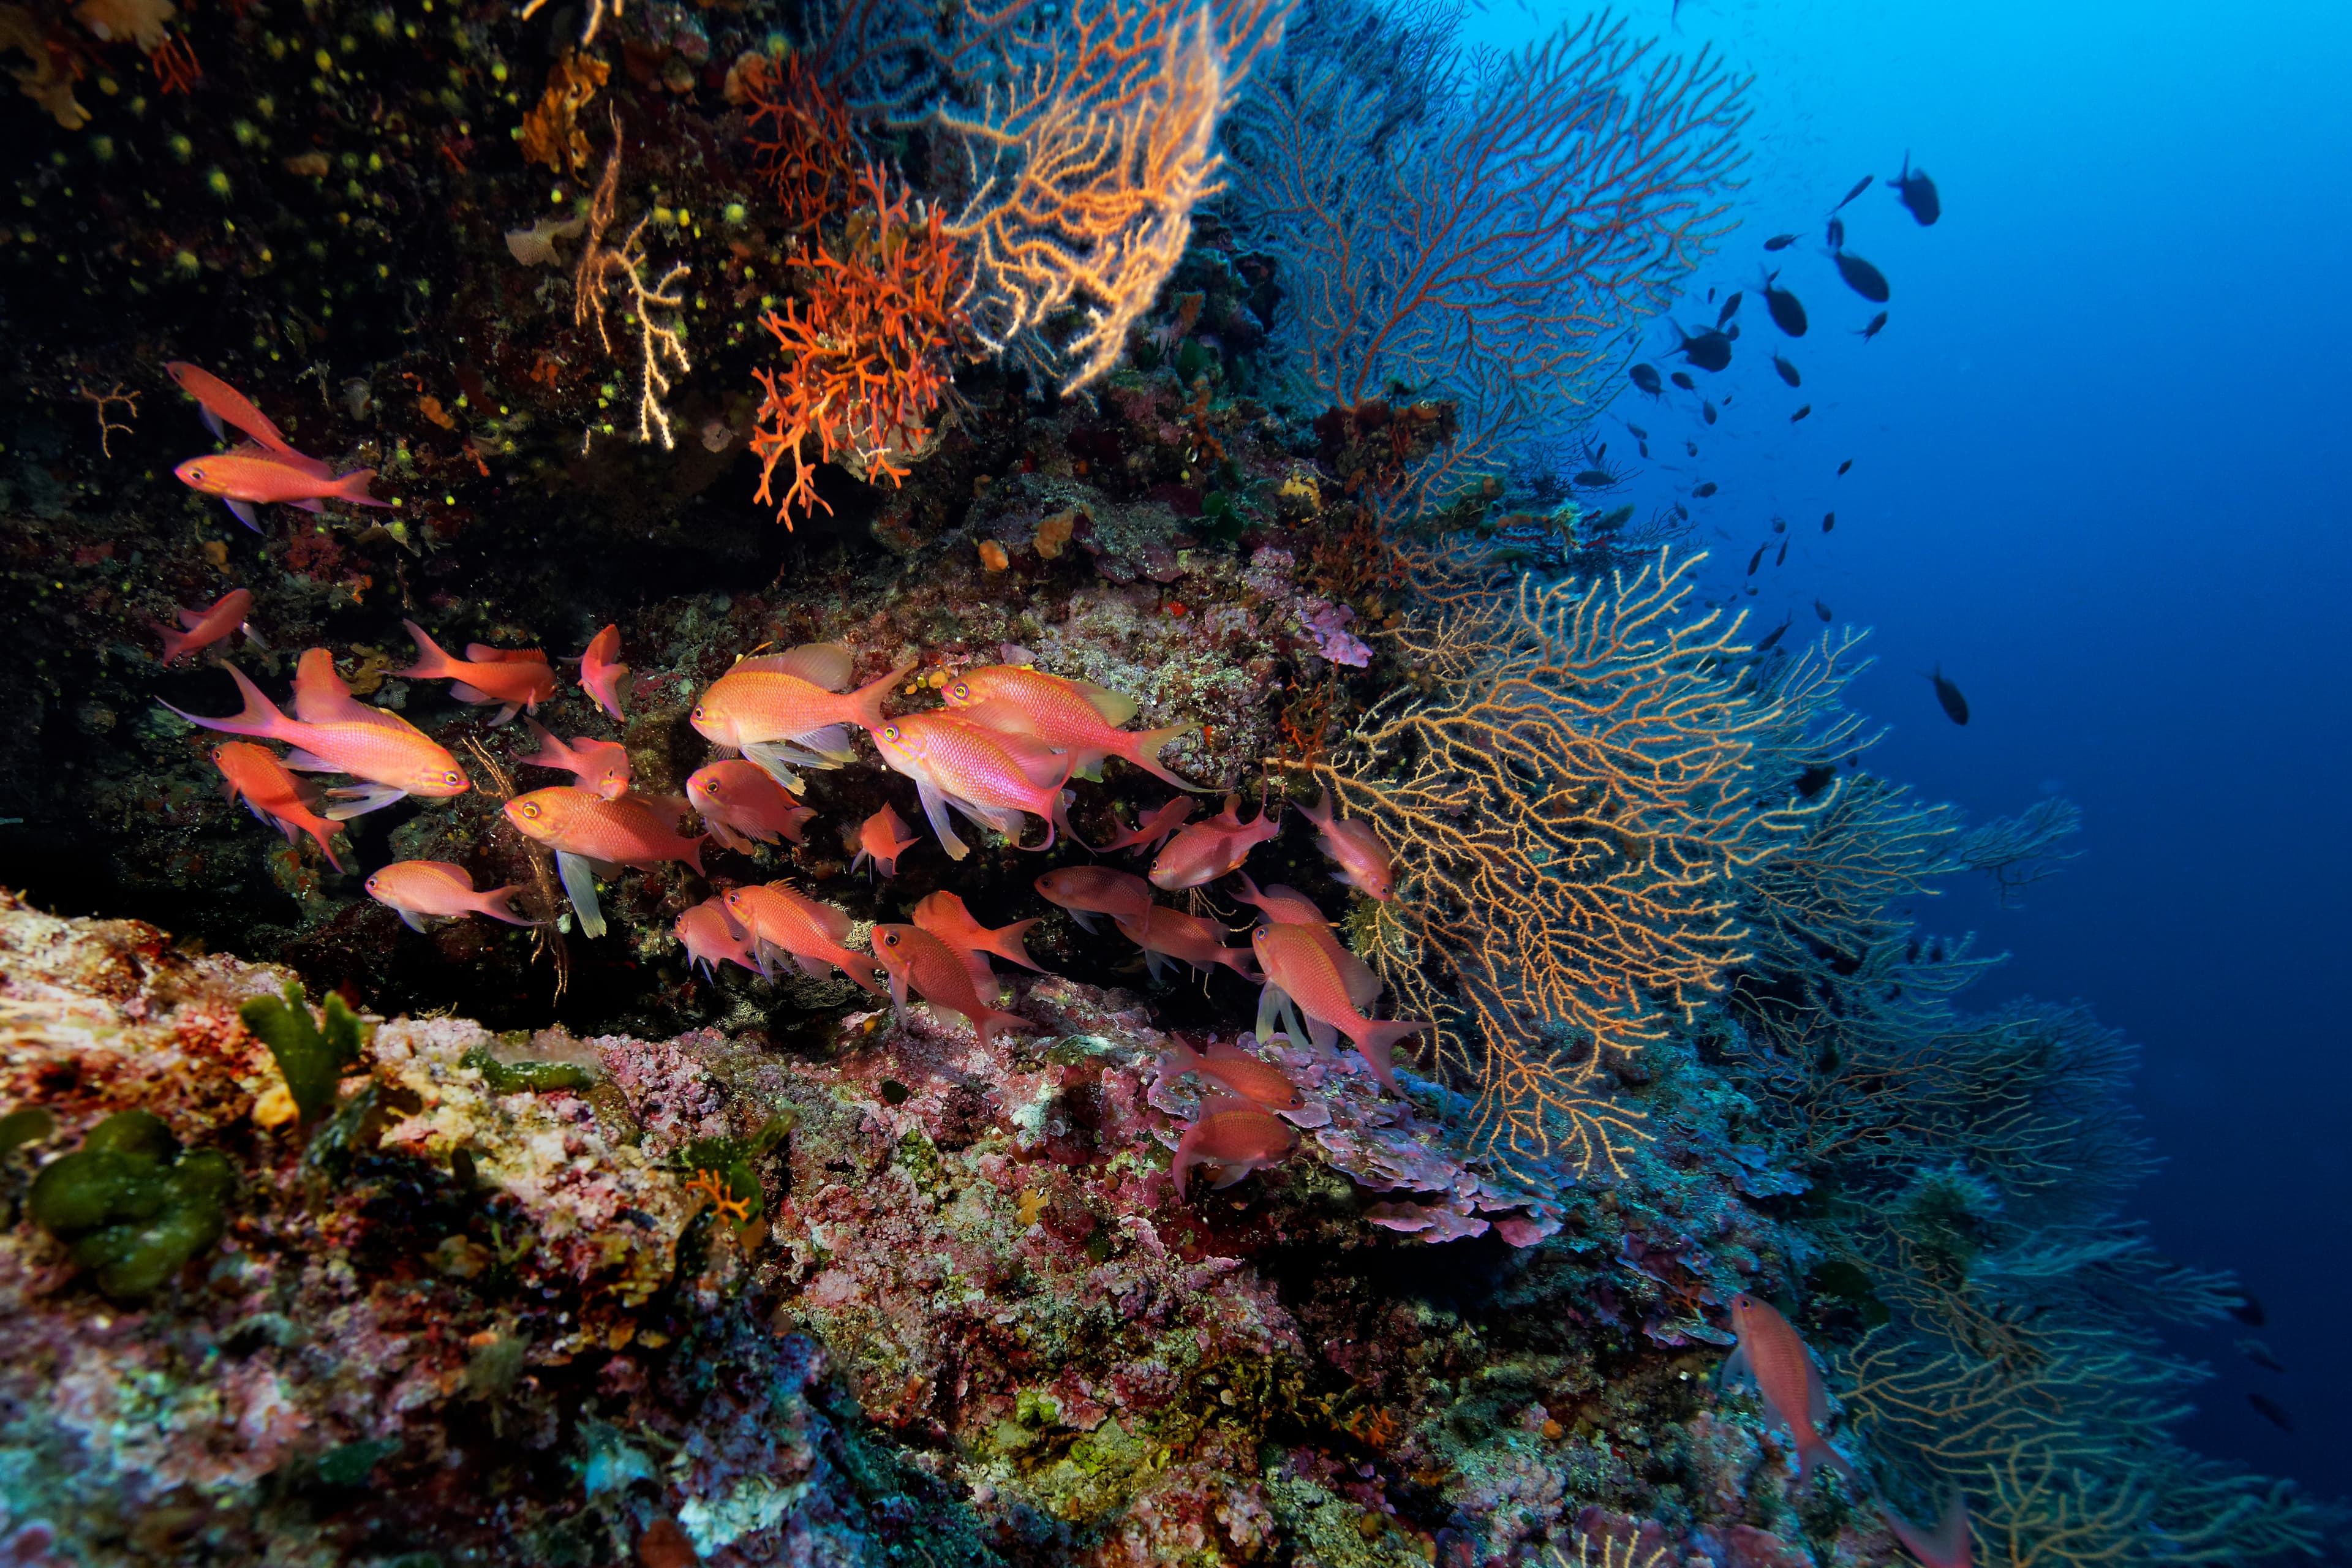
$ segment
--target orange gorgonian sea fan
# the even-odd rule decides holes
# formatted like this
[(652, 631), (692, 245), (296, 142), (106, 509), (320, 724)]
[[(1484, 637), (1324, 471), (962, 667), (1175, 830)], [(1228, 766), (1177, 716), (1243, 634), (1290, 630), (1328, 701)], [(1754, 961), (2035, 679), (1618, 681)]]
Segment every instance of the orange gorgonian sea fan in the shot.
[[(903, 183), (894, 191), (877, 165), (862, 174), (869, 206), (852, 215), (840, 242), (800, 264), (813, 273), (805, 297), (761, 318), (781, 349), (781, 367), (755, 372), (764, 391), (751, 444), (762, 467), (756, 501), (775, 506), (789, 528), (794, 510), (832, 509), (815, 491), (817, 463), (836, 460), (862, 479), (883, 473), (898, 483), (937, 437), (933, 417), (951, 393), (950, 362), (967, 331), (958, 300), (970, 272), (934, 208), (919, 208)], [(772, 492), (776, 467), (790, 455), (793, 476), (780, 498)], [(819, 456), (812, 462), (805, 445), (814, 437)]]
[(779, 62), (750, 56), (734, 75), (732, 87), (741, 92), (747, 111), (746, 140), (755, 174), (766, 182), (786, 222), (794, 229), (807, 228), (840, 211), (858, 179), (857, 149), (847, 109), (839, 94), (796, 54)]

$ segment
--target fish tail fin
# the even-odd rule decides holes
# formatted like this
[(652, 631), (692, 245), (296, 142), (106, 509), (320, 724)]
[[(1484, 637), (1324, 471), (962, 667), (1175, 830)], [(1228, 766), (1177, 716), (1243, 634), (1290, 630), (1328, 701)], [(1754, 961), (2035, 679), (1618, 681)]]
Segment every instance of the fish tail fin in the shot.
[(1301, 807), (1302, 812), (1318, 829), (1328, 828), (1335, 816), (1332, 799), (1328, 788), (1326, 784), (1322, 789), (1318, 803), (1313, 807)]
[[(340, 874), (346, 870), (335, 853), (331, 841), (334, 833), (341, 827), (341, 824), (311, 815), (299, 824), (319, 846), (331, 866)], [(288, 826), (289, 830), (295, 824), (289, 822)]]
[(1123, 754), (1130, 762), (1176, 788), (1192, 790), (1214, 787), (1192, 783), (1173, 773), (1158, 759), (1161, 748), (1177, 738), (1199, 729), (1199, 725), (1190, 722), (1133, 733), (1129, 738)]
[(860, 954), (844, 947), (839, 951), (835, 960), (835, 964), (851, 982), (877, 998), (892, 994), (894, 1002), (902, 1002), (875, 981), (872, 974), (877, 963), (870, 954)]
[(1864, 1483), (1857, 1468), (1816, 1431), (1810, 1439), (1800, 1441), (1798, 1454), (1801, 1483), (1816, 1469), (1824, 1466), (1836, 1471), (1851, 1489), (1858, 1492)]
[(1029, 918), (1013, 923), (990, 932), (988, 951), (1013, 963), (1044, 973), (1043, 968), (1027, 955), (1024, 942), (1024, 932), (1038, 922), (1038, 918)]
[(459, 664), (415, 621), (403, 620), (404, 625), (418, 648), (418, 662), (409, 668), (399, 672), (404, 679), (453, 679), (462, 673)]
[(568, 770), (575, 757), (571, 749), (534, 719), (526, 718), (525, 724), (541, 743), (538, 751), (516, 759), (519, 763)]
[(1357, 1045), (1381, 1087), (1402, 1098), (1402, 1091), (1394, 1078), (1391, 1065), (1393, 1049), (1397, 1043), (1433, 1027), (1428, 1021), (1401, 1020), (1372, 1024)]
[(391, 503), (374, 498), (369, 491), (369, 484), (376, 475), (377, 469), (364, 468), (335, 478), (324, 492), (326, 497), (360, 505), (388, 509)]
[(703, 847), (710, 836), (707, 831), (687, 840), (687, 850), (681, 857), (694, 870), (698, 875), (704, 875), (701, 860)]
[(1249, 949), (1233, 948), (1220, 948), (1215, 961), (1230, 968), (1242, 979), (1253, 984), (1261, 984), (1265, 977), (1255, 969), (1254, 953)]
[(541, 922), (512, 913), (508, 900), (521, 891), (520, 884), (508, 884), (479, 893), (476, 906), (480, 913), (518, 926), (532, 926)]
[(1003, 1029), (1024, 1033), (1034, 1027), (1029, 1021), (1016, 1015), (983, 1006), (982, 1011), (972, 1019), (973, 1026), (982, 1046), (988, 1046), (998, 1030)]
[(1160, 1069), (1163, 1075), (1171, 1077), (1189, 1071), (1200, 1071), (1205, 1059), (1182, 1036), (1171, 1033), (1161, 1056)]
[(163, 646), (159, 662), (167, 665), (173, 662), (184, 653), (190, 639), (182, 632), (159, 622), (150, 622), (151, 626), (160, 636)]
[(878, 729), (887, 721), (882, 710), (883, 701), (915, 666), (915, 661), (908, 661), (897, 667), (887, 675), (856, 689), (845, 699), (850, 715), (856, 722), (869, 730)]
[(205, 718), (185, 712), (167, 702), (163, 705), (201, 727), (223, 732), (278, 740), (294, 740), (296, 736), (288, 732), (295, 728), (280, 710), (234, 665), (226, 666), (238, 688), (244, 705), (238, 714), (220, 719)]

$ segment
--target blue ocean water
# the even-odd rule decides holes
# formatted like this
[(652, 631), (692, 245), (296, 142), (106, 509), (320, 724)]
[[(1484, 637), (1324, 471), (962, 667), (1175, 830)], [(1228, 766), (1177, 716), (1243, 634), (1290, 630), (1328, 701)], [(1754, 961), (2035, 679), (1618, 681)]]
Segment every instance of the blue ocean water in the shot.
[[(1629, 19), (1689, 48), (1705, 42), (1755, 76), (1744, 220), (1675, 314), (1691, 327), (1714, 321), (1705, 290), (1748, 289), (1736, 363), (1700, 388), (1723, 407), (1710, 428), (1689, 393), (1657, 405), (1627, 389), (1594, 432), (1631, 457), (1628, 417), (1652, 436), (1643, 507), (1712, 479), (1720, 493), (1693, 504), (1721, 587), (1734, 587), (1757, 544), (1792, 540), (1785, 565), (1759, 570), (1758, 626), (1817, 629), (1813, 602), (1873, 630), (1877, 666), (1853, 689), (1854, 704), (1892, 724), (1877, 766), (1984, 819), (2058, 792), (2084, 808), (2082, 858), (2009, 912), (1984, 889), (1958, 886), (1924, 918), (2015, 956), (1970, 998), (2082, 998), (2147, 1049), (2137, 1099), (2165, 1164), (2137, 1202), (2160, 1247), (2183, 1262), (2240, 1270), (2268, 1319), (2183, 1336), (2178, 1348), (2215, 1366), (2187, 1442), (2334, 1496), (2352, 1492), (2352, 1448), (2332, 1414), (2352, 1400), (2352, 1375), (2335, 1341), (2347, 1275), (2352, 1046), (2341, 996), (2352, 940), (2343, 801), (2352, 754), (2341, 622), (2352, 579), (2342, 386), (2352, 335), (2335, 289), (2352, 278), (2352, 110), (2339, 71), (2352, 49), (2352, 7), (2317, 2), (2216, 9), (2177, 3), (1894, 6), (1847, 0), (1790, 5), (1688, 0), (1639, 5)], [(1889, 323), (1874, 342), (1854, 335), (1877, 310), (1838, 279), (1822, 238), (1827, 212), (1865, 172), (1880, 183), (1843, 210), (1847, 247), (1887, 275)], [(1801, 239), (1769, 258), (1810, 309), (1811, 331), (1792, 342), (1773, 330), (1757, 294), (1766, 237), (1793, 230)], [(1470, 12), (1471, 42), (1515, 45), (1559, 20), (1506, 0)], [(1906, 152), (1941, 187), (1942, 221), (1921, 228), (1885, 186)], [(1924, 673), (1939, 665), (1971, 704), (1966, 729), (1944, 718)], [(2247, 1403), (2250, 1393), (2275, 1400), (2300, 1429), (2284, 1433)], [(1768, 364), (1777, 347), (1802, 368), (1801, 389), (1782, 386)], [(2289, 1370), (2263, 1370), (2234, 1344), (2258, 1338)], [(1674, 341), (1662, 322), (1643, 336), (1645, 358)]]

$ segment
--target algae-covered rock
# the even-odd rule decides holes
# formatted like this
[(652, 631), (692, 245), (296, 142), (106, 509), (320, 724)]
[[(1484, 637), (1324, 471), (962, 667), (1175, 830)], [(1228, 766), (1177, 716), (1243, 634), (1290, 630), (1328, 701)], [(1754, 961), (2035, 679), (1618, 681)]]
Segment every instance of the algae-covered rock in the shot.
[(79, 1149), (45, 1166), (33, 1184), (27, 1208), (35, 1221), (70, 1247), (74, 1261), (91, 1270), (101, 1291), (119, 1300), (149, 1295), (219, 1239), (226, 1225), (226, 1202), (237, 1184), (234, 1168), (217, 1151), (201, 1150), (182, 1154), (168, 1127), (150, 1111), (132, 1110), (110, 1117), (91, 1131)]
[(496, 1094), (586, 1090), (594, 1081), (593, 1073), (578, 1063), (531, 1060), (502, 1062), (486, 1049), (477, 1048), (460, 1057), (459, 1065), (481, 1072), (485, 1084)]
[(339, 994), (328, 993), (320, 1010), (320, 1022), (313, 1023), (300, 983), (289, 981), (281, 999), (260, 996), (241, 1004), (238, 1012), (247, 1029), (267, 1044), (283, 1076), (304, 1128), (309, 1131), (333, 1104), (340, 1079), (359, 1058), (362, 1036), (362, 1023)]

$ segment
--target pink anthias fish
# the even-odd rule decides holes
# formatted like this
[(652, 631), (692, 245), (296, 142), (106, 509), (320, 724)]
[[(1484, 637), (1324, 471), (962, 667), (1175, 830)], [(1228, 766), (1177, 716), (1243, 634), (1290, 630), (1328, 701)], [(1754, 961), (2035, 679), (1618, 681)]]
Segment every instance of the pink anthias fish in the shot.
[(1122, 849), (1149, 851), (1181, 826), (1193, 810), (1195, 803), (1191, 795), (1174, 797), (1141, 819), (1134, 829), (1121, 826), (1110, 840), (1096, 848), (1098, 853), (1108, 853)]
[(464, 703), (501, 705), (490, 721), (493, 725), (506, 724), (522, 709), (535, 712), (538, 703), (552, 698), (558, 682), (543, 651), (502, 649), (478, 643), (467, 645), (466, 659), (457, 658), (444, 650), (414, 621), (402, 622), (418, 648), (418, 663), (397, 673), (404, 679), (450, 679), (450, 695)]
[(182, 626), (178, 630), (158, 623), (150, 623), (163, 641), (160, 662), (166, 665), (225, 639), (242, 628), (249, 636), (253, 635), (245, 623), (253, 600), (251, 592), (239, 587), (231, 591), (205, 610), (179, 609), (176, 614)]
[(1283, 884), (1275, 884), (1261, 891), (1245, 873), (1239, 875), (1240, 889), (1235, 895), (1237, 901), (1254, 906), (1272, 923), (1295, 926), (1308, 931), (1324, 949), (1341, 975), (1350, 1001), (1360, 1010), (1370, 1006), (1380, 996), (1383, 984), (1354, 952), (1342, 944), (1318, 905), (1305, 895)]
[(1279, 1165), (1297, 1145), (1296, 1131), (1257, 1101), (1238, 1096), (1220, 1094), (1210, 1096), (1179, 1142), (1170, 1167), (1179, 1202), (1186, 1198), (1187, 1173), (1195, 1166), (1215, 1166), (1219, 1172), (1212, 1186), (1218, 1191), (1234, 1184), (1253, 1172)]
[(711, 833), (730, 848), (749, 853), (756, 842), (774, 843), (780, 838), (796, 844), (803, 842), (803, 825), (814, 815), (753, 763), (740, 758), (709, 763), (688, 777), (686, 795)]
[(1738, 1344), (1722, 1368), (1724, 1385), (1752, 1384), (1761, 1394), (1768, 1423), (1788, 1426), (1793, 1436), (1801, 1481), (1823, 1463), (1837, 1470), (1853, 1487), (1862, 1484), (1856, 1468), (1832, 1447), (1820, 1429), (1829, 1417), (1827, 1389), (1795, 1327), (1772, 1306), (1744, 1291), (1733, 1299), (1731, 1311)]
[(1283, 1016), (1295, 1038), (1298, 1032), (1297, 1014), (1306, 1016), (1305, 1034), (1319, 1047), (1329, 1048), (1342, 1034), (1355, 1046), (1383, 1089), (1402, 1098), (1391, 1067), (1394, 1043), (1434, 1026), (1427, 1021), (1375, 1022), (1363, 1016), (1351, 990), (1349, 979), (1327, 945), (1328, 931), (1319, 938), (1312, 927), (1267, 921), (1256, 927), (1252, 942), (1265, 976), (1255, 1028), (1261, 1043), (1269, 1037), (1277, 1014)]
[(316, 842), (337, 872), (343, 869), (330, 841), (341, 825), (316, 813), (317, 785), (296, 779), (272, 752), (247, 742), (228, 742), (215, 748), (212, 757), (226, 780), (226, 795), (232, 805), (242, 799), (256, 819), (278, 827), (291, 845), (298, 831), (307, 834)]
[(1157, 983), (1171, 959), (1202, 971), (1222, 963), (1246, 981), (1258, 981), (1249, 949), (1223, 946), (1219, 938), (1228, 933), (1212, 922), (1181, 911), (1154, 905), (1140, 917), (1119, 918), (1116, 922), (1120, 932), (1144, 951), (1151, 978)]
[(358, 701), (336, 674), (328, 649), (309, 649), (299, 660), (292, 699), (298, 718), (289, 719), (233, 666), (226, 667), (245, 701), (240, 713), (226, 718), (203, 718), (164, 703), (172, 711), (204, 728), (283, 742), (296, 748), (285, 760), (286, 766), (305, 772), (341, 772), (365, 782), (360, 786), (329, 791), (337, 803), (324, 813), (331, 820), (345, 820), (380, 808), (410, 795), (438, 799), (463, 794), (471, 786), (453, 755), (396, 714)]
[(593, 636), (582, 657), (579, 684), (615, 721), (624, 719), (619, 690), (620, 679), (629, 673), (629, 666), (617, 662), (619, 637), (617, 625), (609, 625)]
[(890, 994), (895, 1006), (903, 1013), (911, 992), (934, 1008), (960, 1015), (972, 1026), (983, 1048), (989, 1047), (997, 1029), (1025, 1031), (1033, 1026), (1020, 1016), (995, 1009), (979, 992), (964, 959), (939, 937), (914, 925), (877, 924), (869, 935), (873, 952), (890, 977)]
[(740, 659), (705, 691), (689, 714), (692, 726), (712, 744), (747, 756), (795, 792), (804, 787), (795, 768), (835, 768), (855, 760), (848, 731), (853, 727), (877, 728), (885, 722), (881, 704), (913, 664), (908, 663), (854, 691), (844, 692), (855, 669), (851, 650), (840, 644), (811, 644), (779, 654)]
[(1027, 955), (1022, 937), (1038, 921), (1032, 917), (998, 928), (985, 928), (971, 915), (957, 894), (942, 890), (931, 893), (917, 903), (911, 917), (914, 924), (940, 940), (965, 962), (979, 998), (992, 1002), (1000, 994), (1001, 983), (988, 962), (991, 954), (1042, 973), (1044, 970)]
[(331, 472), (330, 465), (294, 449), (278, 427), (250, 401), (224, 381), (186, 361), (166, 362), (165, 369), (176, 384), (198, 402), (205, 425), (216, 438), (226, 439), (225, 424), (238, 428), (258, 447), (291, 465), (322, 479)]
[[(871, 731), (887, 764), (915, 781), (926, 817), (950, 859), (962, 860), (971, 851), (955, 832), (948, 814), (950, 805), (974, 822), (1003, 834), (1016, 847), (1039, 851), (1052, 847), (1058, 833), (1068, 828), (1063, 795), (1073, 760), (1027, 735), (987, 731), (950, 712), (933, 711), (887, 721)], [(1044, 818), (1048, 831), (1040, 846), (1023, 846), (1024, 813)]]
[(1394, 856), (1369, 824), (1360, 820), (1337, 818), (1328, 786), (1315, 807), (1304, 808), (1304, 815), (1318, 826), (1324, 852), (1339, 867), (1335, 878), (1374, 900), (1386, 902), (1394, 897), (1393, 874)]
[(474, 889), (469, 872), (457, 864), (428, 860), (405, 860), (387, 865), (367, 878), (365, 888), (370, 896), (397, 911), (404, 922), (417, 932), (426, 931), (423, 917), (487, 915), (510, 924), (527, 926), (539, 923), (511, 911), (507, 901), (521, 889), (514, 883), (478, 892)]
[(371, 496), (367, 488), (377, 470), (362, 469), (334, 478), (319, 477), (257, 447), (247, 446), (228, 453), (184, 460), (174, 468), (174, 476), (193, 489), (222, 498), (232, 514), (252, 531), (261, 531), (254, 506), (263, 504), (288, 504), (311, 513), (322, 512), (324, 500), (336, 500), (358, 505), (383, 508), (392, 504)]
[(754, 938), (727, 911), (723, 896), (716, 895), (681, 912), (672, 929), (689, 956), (689, 972), (698, 963), (716, 980), (720, 963), (732, 963), (754, 973), (761, 973), (751, 953)]
[(1161, 1060), (1161, 1072), (1172, 1076), (1189, 1072), (1272, 1111), (1302, 1110), (1306, 1102), (1297, 1085), (1284, 1069), (1235, 1045), (1211, 1041), (1204, 1050), (1195, 1050), (1181, 1035), (1171, 1035), (1171, 1043)]
[(1117, 728), (1134, 718), (1139, 706), (1135, 700), (1090, 682), (1065, 679), (1021, 666), (1001, 665), (974, 668), (947, 684), (942, 693), (950, 707), (987, 729), (1028, 734), (1072, 756), (1074, 775), (1099, 781), (1103, 761), (1117, 755), (1181, 790), (1198, 787), (1171, 772), (1158, 759), (1158, 752), (1168, 742), (1199, 726), (1190, 723), (1137, 732)]
[(1081, 927), (1091, 933), (1098, 929), (1090, 916), (1106, 913), (1117, 920), (1144, 920), (1152, 906), (1152, 888), (1143, 879), (1108, 868), (1083, 866), (1060, 868), (1037, 877), (1033, 885), (1041, 896), (1068, 911)]
[(616, 800), (627, 793), (632, 776), (627, 751), (618, 742), (583, 736), (576, 738), (568, 745), (531, 719), (524, 721), (541, 742), (540, 750), (517, 759), (520, 763), (572, 773), (582, 785), (607, 800)]
[(1971, 1568), (1974, 1542), (1964, 1496), (1956, 1490), (1949, 1495), (1939, 1521), (1933, 1531), (1911, 1524), (1882, 1501), (1879, 1509), (1891, 1531), (1925, 1568)]
[(1219, 816), (1181, 828), (1160, 853), (1150, 868), (1150, 880), (1157, 888), (1171, 891), (1202, 886), (1238, 868), (1256, 845), (1272, 839), (1279, 830), (1279, 813), (1262, 805), (1258, 816), (1246, 825), (1238, 818), (1239, 796), (1229, 795)]
[(651, 869), (668, 860), (684, 861), (699, 874), (703, 835), (683, 837), (674, 830), (684, 803), (653, 801), (634, 794), (611, 801), (591, 791), (572, 786), (554, 786), (520, 795), (505, 803), (503, 816), (518, 831), (554, 851), (559, 875), (587, 938), (600, 938), (606, 930), (595, 888), (595, 876), (614, 876), (622, 866)]
[(851, 870), (868, 866), (886, 878), (895, 878), (898, 858), (918, 844), (909, 828), (887, 802), (860, 825), (856, 852), (851, 863)]
[(884, 993), (873, 977), (873, 961), (843, 946), (855, 922), (845, 910), (807, 897), (782, 881), (734, 889), (723, 896), (726, 911), (756, 940), (755, 951), (762, 973), (769, 973), (770, 950), (784, 952), (811, 978), (824, 979), (837, 967), (851, 981), (877, 997)]

